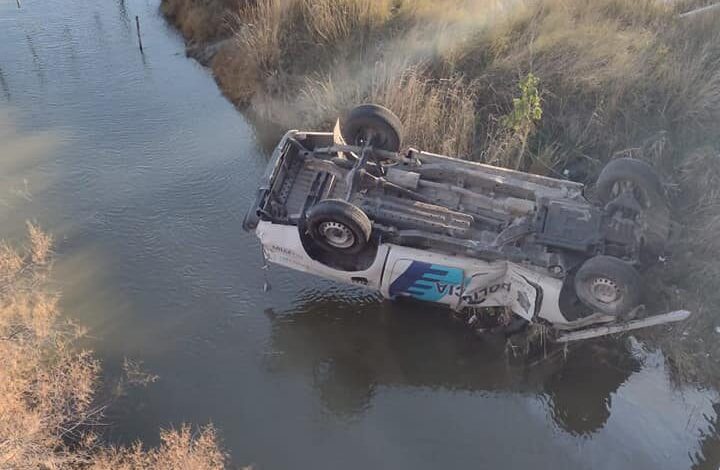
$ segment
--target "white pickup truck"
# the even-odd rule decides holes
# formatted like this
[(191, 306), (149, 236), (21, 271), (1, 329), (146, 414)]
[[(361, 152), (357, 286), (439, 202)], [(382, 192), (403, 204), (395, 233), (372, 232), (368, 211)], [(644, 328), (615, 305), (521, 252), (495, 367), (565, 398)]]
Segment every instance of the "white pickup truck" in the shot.
[(370, 104), (356, 107), (337, 123), (333, 132), (288, 131), (275, 149), (253, 206), (248, 210), (242, 227), (258, 235), (267, 261), (322, 277), (379, 291), (386, 298), (406, 297), (444, 304), (457, 311), (473, 311), (473, 319), (486, 310), (481, 307), (505, 307), (525, 322), (541, 322), (566, 332), (565, 340), (595, 336), (687, 318), (689, 312), (681, 311), (641, 318), (642, 290), (639, 270), (661, 257), (671, 227), (663, 183), (649, 165), (637, 159), (615, 158), (600, 172), (592, 204), (585, 198), (583, 184), (536, 175), (401, 147), (402, 135), (400, 120), (386, 108)]

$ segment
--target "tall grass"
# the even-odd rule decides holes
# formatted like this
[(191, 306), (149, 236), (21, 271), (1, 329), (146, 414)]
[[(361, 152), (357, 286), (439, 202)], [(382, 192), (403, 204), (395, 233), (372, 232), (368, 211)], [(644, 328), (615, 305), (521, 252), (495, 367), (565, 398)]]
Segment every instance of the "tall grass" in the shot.
[(161, 5), (161, 11), (175, 22), (185, 36), (193, 41), (204, 42), (228, 33), (229, 29), (226, 20), (226, 13), (235, 8), (240, 4), (245, 3), (244, 0), (162, 0)]
[(97, 430), (103, 422), (103, 405), (98, 403), (97, 390), (100, 365), (91, 352), (77, 348), (77, 341), (84, 333), (83, 328), (62, 317), (58, 307), (58, 295), (49, 288), (48, 277), (52, 264), (52, 238), (31, 223), (28, 227), (28, 241), (21, 250), (0, 241), (0, 468), (7, 469), (146, 469), (177, 468), (218, 469), (224, 467), (224, 454), (219, 450), (215, 433), (210, 426), (194, 437), (188, 427), (161, 432), (162, 446), (145, 451), (139, 443), (131, 447), (104, 447)]
[(426, 76), (422, 67), (397, 67), (377, 64), (366, 80), (350, 79), (335, 74), (322, 78), (309, 78), (301, 89), (295, 107), (302, 115), (299, 122), (306, 122), (310, 125), (328, 127), (329, 121), (357, 103), (374, 102), (392, 109), (403, 121), (405, 141), (419, 148), (447, 154), (466, 156), (471, 155), (475, 128), (475, 111), (476, 85), (457, 76), (440, 79), (433, 79)]

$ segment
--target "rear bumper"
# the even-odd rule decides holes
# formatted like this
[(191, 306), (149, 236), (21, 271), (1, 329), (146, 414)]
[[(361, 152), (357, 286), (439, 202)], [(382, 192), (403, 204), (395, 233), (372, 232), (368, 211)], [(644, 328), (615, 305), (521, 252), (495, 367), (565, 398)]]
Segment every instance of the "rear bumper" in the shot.
[(289, 130), (282, 138), (274, 150), (270, 160), (262, 177), (259, 183), (255, 201), (248, 209), (243, 220), (242, 227), (246, 232), (254, 231), (258, 226), (263, 208), (271, 191), (277, 173), (287, 149), (288, 140), (296, 134), (297, 130)]

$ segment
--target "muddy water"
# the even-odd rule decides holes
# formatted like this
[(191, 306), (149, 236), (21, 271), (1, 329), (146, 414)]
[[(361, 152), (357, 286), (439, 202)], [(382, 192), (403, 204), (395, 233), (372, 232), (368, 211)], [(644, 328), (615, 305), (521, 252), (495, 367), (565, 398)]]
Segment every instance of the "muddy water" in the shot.
[[(67, 311), (91, 329), (88, 344), (102, 358), (108, 382), (115, 380), (124, 357), (140, 360), (161, 379), (146, 388), (129, 390), (114, 400), (109, 408), (110, 440), (157, 442), (157, 429), (186, 422), (215, 424), (235, 462), (265, 468), (535, 468), (648, 469), (717, 468), (720, 445), (716, 432), (718, 394), (671, 383), (662, 356), (629, 339), (588, 343), (532, 363), (509, 359), (503, 345), (493, 340), (479, 341), (448, 321), (443, 311), (422, 306), (385, 303), (369, 294), (275, 268), (267, 274), (273, 290), (263, 293), (264, 273), (257, 241), (241, 231), (241, 219), (269, 156), (255, 129), (222, 98), (208, 73), (184, 56), (181, 38), (161, 19), (155, 0), (20, 0), (0, 0), (0, 233), (17, 240), (28, 217), (57, 234), (57, 282)], [(140, 16), (145, 55), (138, 53), (134, 16)]]

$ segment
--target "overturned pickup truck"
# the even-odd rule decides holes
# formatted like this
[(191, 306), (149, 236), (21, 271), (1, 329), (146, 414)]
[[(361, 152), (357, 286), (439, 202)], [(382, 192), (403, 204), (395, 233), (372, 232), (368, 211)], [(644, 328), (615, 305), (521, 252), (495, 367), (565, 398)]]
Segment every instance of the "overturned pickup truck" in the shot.
[(642, 161), (626, 158), (613, 159), (602, 171), (596, 183), (592, 203), (585, 198), (583, 184), (472, 162), (408, 148), (401, 151), (401, 122), (386, 108), (369, 104), (356, 107), (336, 123), (334, 132), (287, 131), (275, 150), (255, 202), (246, 215), (243, 228), (257, 233), (268, 261), (333, 280), (368, 287), (391, 299), (406, 297), (444, 304), (457, 311), (471, 311), (473, 320), (488, 307), (507, 307), (520, 323), (541, 322), (566, 332), (561, 340), (579, 339), (685, 319), (690, 313), (683, 311), (649, 317), (641, 315), (642, 289), (639, 270), (661, 257), (670, 231), (669, 212), (662, 183), (651, 167)]

